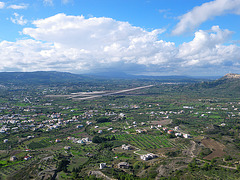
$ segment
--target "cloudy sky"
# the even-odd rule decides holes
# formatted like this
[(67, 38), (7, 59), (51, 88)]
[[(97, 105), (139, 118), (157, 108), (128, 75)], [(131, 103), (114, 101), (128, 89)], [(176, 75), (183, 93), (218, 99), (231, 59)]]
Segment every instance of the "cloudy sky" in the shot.
[(26, 0), (0, 0), (0, 72), (21, 71), (61, 71), (81, 74), (95, 72), (123, 72), (133, 74), (158, 75), (177, 75), (210, 76), (223, 75), (230, 72), (235, 73), (240, 73), (240, 0), (114, 0), (36, 0), (32, 1)]

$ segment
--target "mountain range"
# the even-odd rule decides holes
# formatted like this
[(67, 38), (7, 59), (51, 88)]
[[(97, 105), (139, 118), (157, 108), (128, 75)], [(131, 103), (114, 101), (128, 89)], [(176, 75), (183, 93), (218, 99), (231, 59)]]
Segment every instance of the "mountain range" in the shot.
[(149, 81), (153, 81), (150, 83), (160, 83), (165, 82), (181, 84), (176, 88), (175, 92), (195, 93), (206, 96), (219, 96), (223, 97), (225, 96), (236, 97), (240, 97), (240, 74), (236, 74), (230, 73), (224, 76), (216, 79), (218, 77), (205, 77), (175, 76), (150, 76), (134, 75), (130, 75), (123, 73), (114, 72), (94, 74), (84, 74), (86, 75), (78, 74), (74, 74), (66, 72), (46, 71), (39, 71), (35, 72), (0, 72), (0, 85), (45, 85), (67, 83), (91, 83), (107, 81), (111, 80), (115, 80), (115, 83), (121, 80), (132, 80)]
[(15, 84), (26, 84), (24, 83), (31, 84), (43, 84), (67, 82), (77, 82), (82, 81), (84, 82), (93, 80), (106, 79), (142, 79), (159, 81), (166, 82), (198, 82), (208, 80), (216, 79), (216, 77), (206, 77), (176, 76), (152, 76), (136, 75), (132, 75), (121, 72), (107, 72), (92, 74), (74, 74), (66, 72), (48, 71), (38, 71), (34, 72), (0, 72), (0, 84), (10, 84), (8, 83)]

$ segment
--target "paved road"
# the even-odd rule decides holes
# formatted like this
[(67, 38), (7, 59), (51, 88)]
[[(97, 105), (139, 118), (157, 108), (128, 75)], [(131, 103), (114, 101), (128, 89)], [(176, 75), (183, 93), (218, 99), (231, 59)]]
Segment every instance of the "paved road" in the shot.
[(148, 88), (153, 86), (155, 85), (149, 85), (147, 86), (143, 86), (129, 89), (117, 91), (116, 92), (112, 92), (99, 95), (93, 95), (88, 97), (80, 98), (75, 98), (73, 99), (80, 100), (86, 100), (90, 99), (97, 98), (105, 96), (107, 96), (111, 95), (124, 93), (137, 90), (142, 89)]

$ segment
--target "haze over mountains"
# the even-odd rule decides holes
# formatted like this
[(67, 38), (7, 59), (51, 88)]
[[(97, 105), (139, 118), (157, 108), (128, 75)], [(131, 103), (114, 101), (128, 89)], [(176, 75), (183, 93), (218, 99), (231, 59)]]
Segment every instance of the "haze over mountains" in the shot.
[(48, 71), (38, 71), (34, 72), (0, 72), (0, 85), (36, 85), (51, 85), (64, 84), (68, 86), (70, 84), (75, 84), (77, 85), (93, 83), (94, 84), (104, 81), (114, 80), (116, 84), (118, 81), (127, 80), (148, 81), (148, 84), (175, 83), (179, 84), (174, 87), (175, 91), (194, 93), (199, 94), (203, 96), (222, 96), (223, 94), (230, 97), (236, 97), (240, 95), (240, 74), (229, 73), (222, 77), (207, 77), (175, 76), (153, 76), (131, 75), (120, 72), (112, 72), (97, 74), (74, 74), (66, 72)]
[(197, 76), (199, 77), (187, 76), (150, 76), (136, 75), (132, 75), (121, 72), (108, 72), (104, 73), (88, 74), (74, 74), (66, 72), (48, 71), (38, 71), (34, 72), (0, 72), (0, 83), (2, 84), (11, 83), (15, 83), (19, 84), (20, 83), (25, 83), (40, 84), (58, 82), (73, 82), (86, 81), (96, 79), (149, 79), (161, 81), (166, 82), (197, 82), (205, 80), (207, 81), (216, 79), (219, 78), (214, 76), (210, 77), (205, 77)]

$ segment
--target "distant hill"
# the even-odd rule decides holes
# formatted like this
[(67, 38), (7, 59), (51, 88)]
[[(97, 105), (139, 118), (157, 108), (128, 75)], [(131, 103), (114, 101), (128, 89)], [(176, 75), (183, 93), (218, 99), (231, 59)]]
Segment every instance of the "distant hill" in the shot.
[(176, 82), (174, 83), (181, 82), (179, 83), (186, 82), (191, 82), (191, 83), (203, 81), (208, 79), (201, 77), (179, 76), (152, 76), (136, 75), (132, 75), (121, 72), (107, 72), (92, 74), (86, 74), (84, 75), (68, 73), (68, 72), (45, 71), (44, 71), (38, 71), (34, 72), (0, 72), (0, 84), (41, 84), (60, 83), (64, 83), (68, 82), (72, 83), (77, 82), (90, 82), (102, 80), (116, 79), (141, 80), (160, 82)]
[(205, 82), (199, 83), (189, 86), (190, 89), (197, 91), (203, 94), (215, 95), (224, 97), (225, 96), (236, 97), (240, 97), (240, 74), (236, 74), (230, 73), (214, 81)]
[(220, 79), (229, 79), (227, 80), (236, 79), (240, 79), (240, 74), (230, 73), (227, 74)]
[(199, 77), (191, 76), (179, 76), (175, 75), (169, 76), (156, 76), (140, 75), (136, 75), (128, 74), (123, 72), (117, 71), (110, 71), (106, 72), (96, 73), (86, 74), (89, 75), (91, 77), (101, 79), (126, 79), (151, 80), (162, 82), (187, 82), (191, 83), (205, 81), (214, 80), (218, 78), (214, 76), (197, 76)]
[(188, 94), (197, 94), (201, 96), (218, 97), (229, 97), (240, 98), (240, 74), (228, 74), (216, 80), (212, 80), (211, 77), (206, 78), (202, 77), (176, 76), (154, 76), (130, 75), (123, 73), (114, 72), (84, 75), (68, 73), (69, 72), (43, 71), (37, 71), (35, 72), (0, 72), (0, 87), (7, 85), (58, 85), (69, 85), (69, 83), (85, 85), (93, 85), (95, 86), (99, 84), (106, 83), (110, 86), (122, 80), (124, 81), (127, 80), (126, 83), (131, 82), (131, 80), (141, 82), (147, 81), (152, 84), (165, 83), (176, 83), (179, 85), (173, 85), (174, 89), (168, 86), (171, 90), (171, 92), (180, 92)]
[(0, 84), (47, 84), (57, 82), (67, 82), (72, 81), (70, 82), (82, 81), (88, 78), (81, 75), (73, 74), (65, 72), (47, 71), (38, 71), (34, 72), (0, 72)]

